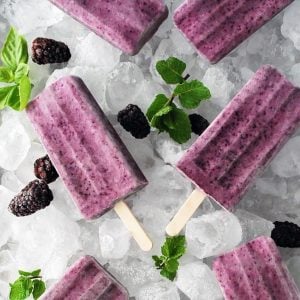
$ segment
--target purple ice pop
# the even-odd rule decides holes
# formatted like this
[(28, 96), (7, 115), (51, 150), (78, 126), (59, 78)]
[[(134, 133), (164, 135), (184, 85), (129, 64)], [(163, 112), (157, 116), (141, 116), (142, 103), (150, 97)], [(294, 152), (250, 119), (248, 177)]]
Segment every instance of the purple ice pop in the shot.
[(136, 54), (153, 35), (157, 30), (161, 24), (168, 16), (168, 9), (162, 0), (109, 0), (50, 0), (51, 2), (87, 27), (119, 49), (128, 54), (132, 55)]
[(211, 63), (216, 63), (263, 25), (271, 19), (294, 0), (213, 0), (187, 0), (174, 12), (174, 22), (178, 28), (190, 42), (194, 45), (198, 52), (208, 59)]
[(42, 300), (116, 300), (125, 300), (129, 299), (128, 293), (124, 287), (91, 256), (84, 256), (72, 265), (67, 271), (61, 280), (54, 285), (42, 298)]
[(283, 262), (279, 252), (275, 244), (271, 238), (267, 237), (260, 237), (217, 258), (213, 264), (213, 269), (220, 284), (226, 300), (300, 300), (300, 293), (294, 281)]
[(189, 202), (184, 203), (189, 213), (184, 215), (176, 215), (169, 228), (171, 234), (181, 230), (185, 224), (182, 220), (180, 225), (174, 232), (174, 227), (180, 216), (185, 222), (202, 202), (206, 195), (210, 195), (220, 204), (227, 209), (232, 210), (239, 202), (256, 176), (265, 169), (268, 164), (288, 139), (300, 125), (300, 90), (287, 80), (284, 76), (271, 66), (266, 65), (260, 68), (253, 77), (225, 108), (209, 127), (196, 141), (180, 160), (177, 165), (178, 170), (188, 177), (199, 189), (195, 190), (193, 212)]

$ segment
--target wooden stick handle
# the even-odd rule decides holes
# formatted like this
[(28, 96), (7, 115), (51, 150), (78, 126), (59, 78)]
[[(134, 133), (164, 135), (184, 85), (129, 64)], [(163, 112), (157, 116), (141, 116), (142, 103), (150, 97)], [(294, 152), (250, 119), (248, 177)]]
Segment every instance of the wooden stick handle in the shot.
[(121, 200), (115, 204), (114, 209), (117, 214), (129, 231), (132, 233), (133, 237), (139, 246), (143, 251), (149, 251), (151, 250), (153, 245), (151, 240), (144, 230), (139, 222), (133, 214), (127, 205), (124, 201)]
[(176, 214), (169, 224), (167, 225), (166, 230), (167, 234), (170, 236), (177, 236), (201, 204), (205, 198), (206, 196), (205, 192), (204, 191), (199, 189), (195, 189)]

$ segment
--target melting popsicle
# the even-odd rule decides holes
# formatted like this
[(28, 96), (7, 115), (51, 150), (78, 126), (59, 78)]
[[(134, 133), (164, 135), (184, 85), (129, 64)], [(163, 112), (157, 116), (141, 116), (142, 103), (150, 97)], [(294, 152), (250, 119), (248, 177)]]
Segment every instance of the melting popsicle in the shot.
[(270, 66), (263, 66), (234, 98), (184, 155), (178, 163), (176, 167), (198, 187), (169, 224), (166, 229), (169, 236), (178, 234), (208, 194), (220, 204), (227, 209), (232, 210), (241, 199), (256, 175), (264, 170), (267, 165), (300, 124), (300, 89), (296, 87), (274, 68)]
[(42, 300), (109, 300), (128, 300), (129, 298), (128, 293), (124, 287), (91, 256), (84, 256), (74, 263), (67, 271), (61, 280), (54, 285), (42, 298)]
[(279, 252), (273, 240), (268, 237), (260, 237), (217, 258), (213, 264), (213, 269), (224, 293), (225, 300), (276, 300), (300, 300), (300, 293), (294, 281), (283, 262)]
[(153, 35), (157, 30), (161, 24), (168, 16), (168, 9), (162, 0), (109, 0), (111, 1), (103, 0), (50, 0), (51, 2), (100, 36), (124, 52), (131, 55), (137, 54), (143, 46)]
[(142, 249), (146, 251), (151, 249), (152, 243), (124, 202), (119, 199), (123, 199), (147, 185), (147, 180), (95, 100), (81, 79), (77, 77), (69, 76), (60, 79), (47, 88), (30, 103), (27, 109), (27, 113), (57, 171), (85, 219), (95, 219), (114, 207), (115, 211), (119, 215)]
[(174, 21), (177, 27), (190, 42), (194, 45), (198, 52), (208, 59), (211, 63), (216, 63), (267, 22), (293, 1), (293, 0), (224, 0), (187, 0), (174, 12)]

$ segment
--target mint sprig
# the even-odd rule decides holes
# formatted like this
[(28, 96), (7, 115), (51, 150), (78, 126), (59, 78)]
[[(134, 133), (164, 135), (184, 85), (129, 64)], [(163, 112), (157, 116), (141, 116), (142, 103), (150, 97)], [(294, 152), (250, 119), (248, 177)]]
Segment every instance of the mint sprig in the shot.
[[(209, 99), (211, 96), (209, 89), (201, 82), (197, 80), (190, 80), (189, 82), (190, 75), (183, 76), (186, 68), (186, 64), (177, 58), (171, 57), (166, 60), (157, 61), (156, 68), (158, 72), (167, 84), (177, 84), (171, 96), (169, 97), (163, 94), (157, 95), (147, 111), (146, 115), (152, 127), (158, 129), (159, 133), (167, 131), (172, 139), (181, 144), (187, 142), (191, 137), (192, 130), (190, 121), (188, 115), (184, 109), (195, 109), (200, 105), (201, 101)], [(179, 104), (174, 103), (177, 97), (179, 100)]]
[(179, 267), (179, 260), (184, 254), (186, 250), (186, 240), (184, 236), (177, 236), (173, 237), (167, 237), (165, 242), (161, 248), (162, 256), (152, 256), (156, 267), (160, 272), (161, 276), (165, 277), (172, 281), (174, 280), (177, 274), (177, 271)]
[(21, 300), (26, 299), (32, 295), (35, 300), (40, 298), (43, 293), (45, 292), (46, 288), (45, 284), (40, 275), (41, 271), (40, 269), (31, 272), (27, 272), (25, 271), (19, 270), (19, 274), (20, 276), (15, 282), (10, 284), (10, 289), (11, 287), (9, 298), (11, 300)]
[(3, 64), (0, 68), (0, 82), (7, 84), (5, 86), (0, 88), (0, 110), (8, 106), (18, 111), (24, 110), (30, 98), (32, 86), (29, 78), (28, 53), (27, 43), (24, 37), (18, 34), (18, 32), (13, 28), (11, 28), (7, 36), (0, 53), (0, 58)]

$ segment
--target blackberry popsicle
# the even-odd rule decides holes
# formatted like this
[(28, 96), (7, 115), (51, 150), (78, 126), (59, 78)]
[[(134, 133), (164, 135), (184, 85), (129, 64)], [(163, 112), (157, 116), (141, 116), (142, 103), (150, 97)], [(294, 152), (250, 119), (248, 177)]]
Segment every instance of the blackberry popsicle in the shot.
[(162, 0), (109, 0), (111, 1), (103, 0), (49, 0), (54, 4), (78, 21), (89, 28), (102, 38), (129, 55), (135, 55), (153, 35), (157, 30), (161, 24), (168, 16), (168, 9)]
[(217, 258), (213, 263), (213, 270), (222, 288), (225, 300), (296, 300), (300, 299), (300, 293), (295, 282), (287, 269), (273, 240), (268, 237), (261, 236)]
[(133, 235), (142, 250), (149, 251), (153, 244), (129, 209), (125, 202), (121, 200), (141, 189), (147, 185), (147, 180), (126, 147), (123, 143), (88, 89), (79, 77), (68, 76), (60, 79), (47, 88), (28, 105), (27, 114), (47, 151), (52, 162), (79, 209), (84, 218), (88, 220), (96, 218), (113, 208)]
[(187, 0), (174, 12), (174, 21), (176, 26), (183, 34), (195, 47), (199, 53), (205, 57), (212, 63), (216, 63), (230, 52), (288, 5), (294, 1), (292, 0), (214, 0)]
[(166, 228), (167, 233), (172, 236), (178, 234), (208, 194), (226, 209), (231, 210), (237, 205), (257, 174), (261, 173), (300, 124), (300, 90), (291, 83), (272, 66), (265, 65), (260, 68), (250, 80), (225, 108), (215, 120), (187, 151), (177, 164), (177, 169), (190, 179), (197, 187)]

